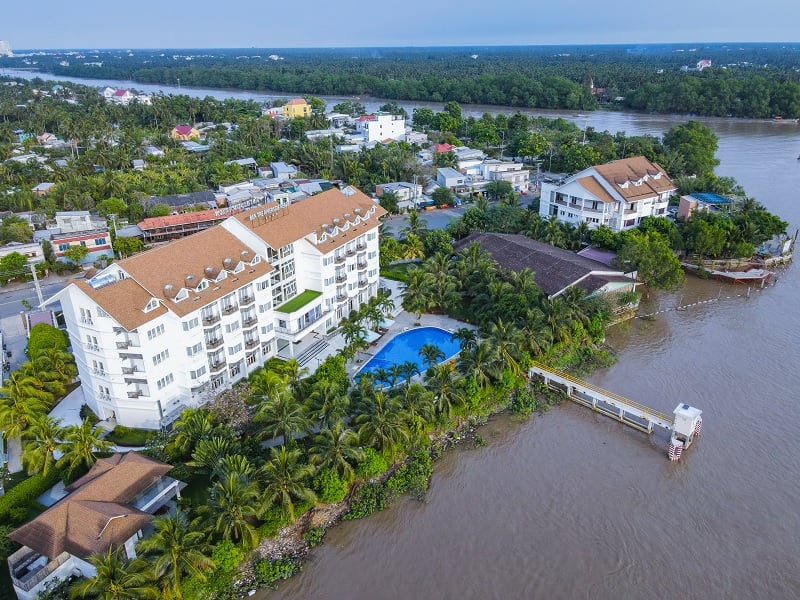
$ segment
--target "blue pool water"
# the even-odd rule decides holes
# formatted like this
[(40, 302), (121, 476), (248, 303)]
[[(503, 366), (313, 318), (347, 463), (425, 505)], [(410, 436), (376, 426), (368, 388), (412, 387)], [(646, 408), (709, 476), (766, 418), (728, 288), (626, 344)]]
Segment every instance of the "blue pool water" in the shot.
[(435, 344), (444, 354), (446, 360), (458, 354), (460, 349), (458, 340), (453, 340), (450, 332), (436, 327), (422, 327), (403, 332), (397, 335), (359, 370), (359, 375), (381, 369), (390, 370), (394, 364), (401, 365), (409, 361), (415, 363), (420, 372), (424, 372), (426, 366), (423, 358), (419, 353), (420, 348), (426, 344)]

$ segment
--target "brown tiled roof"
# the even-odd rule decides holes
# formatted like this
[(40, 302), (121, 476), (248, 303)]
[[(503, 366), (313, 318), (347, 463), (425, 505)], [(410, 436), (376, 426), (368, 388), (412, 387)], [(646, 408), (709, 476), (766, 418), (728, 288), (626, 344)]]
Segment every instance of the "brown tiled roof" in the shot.
[(152, 516), (129, 505), (138, 495), (162, 477), (172, 468), (168, 465), (145, 457), (135, 452), (130, 452), (123, 454), (116, 454), (106, 459), (100, 459), (87, 474), (68, 487), (69, 494), (37, 517), (9, 534), (10, 538), (52, 559), (65, 551), (82, 558), (107, 550), (110, 546), (122, 544), (136, 532), (152, 520)]
[(534, 273), (535, 281), (547, 296), (552, 296), (575, 284), (590, 294), (604, 286), (610, 280), (604, 275), (591, 274), (596, 271), (605, 272), (612, 270), (608, 266), (566, 250), (516, 234), (474, 233), (456, 243), (456, 252), (476, 242), (502, 267), (518, 272), (526, 268)]
[(219, 225), (117, 262), (134, 281), (123, 280), (94, 290), (88, 283), (79, 286), (86, 293), (125, 328), (131, 330), (163, 314), (167, 310), (161, 307), (144, 314), (143, 309), (152, 297), (156, 297), (178, 316), (182, 317), (213, 301), (218, 299), (273, 270), (272, 266), (264, 260), (253, 266), (248, 266), (236, 275), (229, 273), (226, 279), (210, 285), (200, 292), (190, 291), (188, 298), (178, 302), (165, 294), (165, 286), (170, 285), (175, 295), (185, 286), (186, 277), (191, 274), (195, 287), (203, 279), (206, 267), (212, 267), (214, 277), (222, 270), (224, 259), (231, 258), (230, 272), (241, 260), (249, 263), (257, 253)]
[(138, 223), (138, 227), (143, 230), (147, 230), (179, 225), (211, 221), (221, 221), (228, 217), (235, 209), (231, 209), (227, 211), (211, 210), (196, 211), (160, 217), (149, 217)]
[(291, 100), (286, 103), (286, 105), (303, 105), (308, 104), (306, 100), (301, 98), (297, 98)]
[(607, 203), (613, 203), (617, 201), (610, 195), (594, 177), (588, 176), (577, 179), (584, 189), (585, 189), (591, 193), (600, 200)]
[[(351, 195), (347, 195), (335, 187), (326, 191), (285, 207), (274, 214), (271, 219), (256, 219), (251, 221), (250, 217), (264, 210), (263, 206), (234, 216), (274, 249), (278, 249), (290, 243), (315, 234), (319, 240), (324, 232), (328, 237), (315, 245), (323, 253), (327, 253), (368, 230), (379, 226), (379, 218), (388, 212), (363, 193), (357, 190)], [(330, 229), (336, 227), (336, 231), (332, 234), (322, 229), (325, 224)], [(363, 218), (359, 224), (353, 225), (359, 213)], [(352, 224), (345, 230), (341, 229), (347, 221)], [(275, 207), (268, 204), (266, 208)], [(374, 209), (371, 215), (367, 212)]]
[[(642, 156), (638, 156), (615, 161), (594, 167), (595, 171), (601, 176), (627, 201), (634, 201), (652, 197), (670, 190), (675, 190), (676, 186), (661, 167)], [(637, 186), (631, 183), (642, 179), (642, 184)], [(626, 188), (620, 186), (626, 182), (631, 182)], [(659, 180), (653, 177), (660, 173)], [(648, 176), (646, 181), (643, 180), (645, 176)]]

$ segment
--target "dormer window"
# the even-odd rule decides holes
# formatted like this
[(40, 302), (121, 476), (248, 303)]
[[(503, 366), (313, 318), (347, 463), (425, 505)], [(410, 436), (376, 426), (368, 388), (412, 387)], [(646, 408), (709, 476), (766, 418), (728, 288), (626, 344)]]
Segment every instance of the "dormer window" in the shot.
[(629, 181), (625, 181), (625, 182), (619, 184), (619, 187), (623, 189), (625, 189), (628, 187), (629, 183)]
[(234, 269), (234, 274), (237, 274), (244, 270), (245, 266), (245, 264), (244, 263), (240, 261)]
[(182, 288), (175, 297), (174, 301), (178, 302), (184, 300), (188, 298), (189, 294), (188, 290), (184, 288)]
[(657, 172), (652, 176), (654, 180), (657, 180), (661, 178), (661, 172)]
[(643, 182), (642, 179), (640, 179), (638, 180), (633, 182), (634, 186), (641, 186)]
[(251, 262), (251, 266), (253, 265), (260, 264), (261, 260), (261, 256), (256, 254)]
[(156, 298), (152, 298), (145, 307), (144, 310), (145, 313), (149, 312), (159, 307), (159, 302)]
[(207, 279), (203, 279), (197, 287), (196, 290), (197, 292), (207, 289), (209, 285), (209, 283)]

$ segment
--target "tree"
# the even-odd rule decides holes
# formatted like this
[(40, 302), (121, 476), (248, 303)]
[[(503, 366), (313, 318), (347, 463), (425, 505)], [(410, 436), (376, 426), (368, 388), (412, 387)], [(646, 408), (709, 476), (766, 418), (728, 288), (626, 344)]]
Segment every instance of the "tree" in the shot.
[(444, 187), (438, 187), (432, 192), (431, 196), (436, 206), (439, 207), (448, 205), (452, 205), (455, 196), (453, 192), (450, 188)]
[(113, 445), (110, 441), (103, 438), (103, 428), (93, 426), (92, 421), (87, 418), (79, 425), (65, 426), (63, 441), (58, 448), (62, 455), (58, 462), (58, 466), (66, 466), (67, 472), (71, 475), (81, 470), (90, 468), (97, 460), (96, 452), (107, 452)]
[(70, 245), (67, 249), (63, 251), (64, 257), (76, 264), (79, 264), (85, 259), (89, 252), (87, 247), (82, 245), (77, 244), (75, 245)]
[(121, 549), (110, 547), (105, 553), (88, 556), (88, 561), (96, 570), (95, 575), (89, 578), (80, 580), (74, 584), (71, 594), (73, 599), (84, 598), (102, 600), (136, 600), (157, 599), (161, 597), (159, 589), (152, 577), (148, 563), (141, 559), (135, 559), (129, 562), (123, 558)]
[(0, 258), (0, 281), (5, 284), (12, 280), (24, 278), (30, 275), (30, 270), (28, 267), (27, 258), (18, 252), (12, 252)]
[(270, 459), (262, 469), (262, 474), (265, 481), (263, 496), (270, 504), (279, 506), (284, 513), (288, 515), (291, 521), (295, 521), (294, 502), (298, 500), (311, 502), (315, 500), (315, 495), (307, 483), (314, 471), (313, 467), (307, 464), (301, 464), (301, 451), (297, 449), (288, 450), (286, 446), (270, 448)]
[(314, 438), (314, 444), (311, 449), (309, 457), (312, 464), (321, 469), (327, 468), (336, 472), (344, 481), (348, 482), (352, 480), (354, 474), (351, 462), (357, 463), (363, 460), (364, 454), (360, 446), (359, 438), (356, 432), (344, 426), (342, 422), (338, 421), (331, 426), (323, 428)]
[(36, 378), (19, 370), (11, 373), (0, 390), (0, 427), (6, 440), (14, 437), (18, 437), (26, 430), (30, 423), (46, 413), (53, 400), (53, 395), (42, 389), (41, 382)]
[(398, 400), (387, 395), (382, 390), (376, 390), (372, 397), (368, 399), (363, 413), (356, 418), (356, 422), (360, 425), (359, 430), (359, 436), (365, 443), (383, 451), (394, 452), (397, 446), (408, 440), (409, 436), (401, 405)]
[(174, 436), (168, 444), (166, 448), (169, 453), (177, 458), (183, 458), (193, 453), (199, 441), (210, 436), (213, 428), (211, 417), (208, 411), (200, 409), (185, 409), (173, 425)]
[(465, 402), (465, 395), (463, 389), (463, 377), (455, 370), (455, 366), (452, 362), (440, 364), (428, 371), (426, 382), (426, 386), (430, 390), (434, 397), (435, 409), (438, 414), (449, 418), (454, 408), (461, 405)]
[(682, 173), (673, 173), (677, 175), (684, 174), (702, 176), (713, 173), (714, 168), (720, 163), (715, 157), (718, 146), (718, 138), (711, 128), (704, 124), (697, 121), (691, 120), (684, 124), (673, 127), (664, 135), (663, 142), (665, 148), (676, 153), (682, 157), (685, 165)]
[(505, 201), (515, 196), (514, 190), (512, 185), (510, 182), (503, 180), (493, 180), (486, 184), (484, 191), (485, 195), (492, 201)]
[(136, 238), (128, 237), (117, 237), (112, 244), (113, 249), (123, 258), (139, 252), (143, 249), (144, 245), (142, 241)]
[(151, 559), (152, 571), (158, 576), (163, 595), (182, 600), (183, 594), (181, 583), (184, 575), (190, 575), (206, 582), (206, 572), (216, 566), (210, 557), (211, 551), (204, 532), (191, 529), (186, 513), (178, 511), (154, 518), (152, 525), (155, 532), (139, 541), (137, 551)]
[(292, 444), (296, 434), (301, 434), (311, 429), (312, 423), (308, 416), (304, 407), (287, 388), (280, 393), (274, 398), (267, 398), (260, 405), (254, 419), (257, 422), (263, 423), (262, 435), (267, 439), (282, 438), (284, 444)]
[(441, 361), (445, 358), (445, 354), (436, 344), (430, 343), (426, 343), (419, 349), (419, 355), (422, 357), (428, 368), (432, 367)]
[(649, 287), (670, 290), (676, 289), (682, 285), (685, 277), (679, 261), (672, 250), (667, 238), (654, 231), (651, 231), (630, 236), (619, 252), (617, 260), (620, 265), (630, 263), (638, 272), (638, 277)]
[(56, 463), (55, 454), (64, 435), (64, 431), (61, 425), (61, 420), (57, 420), (45, 414), (41, 414), (34, 419), (24, 433), (25, 439), (22, 452), (22, 461), (28, 473), (32, 475), (40, 472), (47, 476)]
[(431, 257), (437, 254), (441, 254), (449, 256), (453, 253), (453, 244), (450, 236), (445, 230), (439, 229), (434, 229), (426, 232), (423, 240), (423, 244), (426, 257)]
[(230, 540), (237, 544), (241, 544), (245, 549), (249, 550), (255, 547), (259, 540), (258, 534), (253, 524), (257, 516), (261, 502), (259, 485), (246, 476), (238, 473), (231, 472), (226, 474), (219, 480), (215, 481), (211, 489), (208, 504), (203, 507), (203, 512), (207, 515), (209, 524), (213, 530), (224, 539)]

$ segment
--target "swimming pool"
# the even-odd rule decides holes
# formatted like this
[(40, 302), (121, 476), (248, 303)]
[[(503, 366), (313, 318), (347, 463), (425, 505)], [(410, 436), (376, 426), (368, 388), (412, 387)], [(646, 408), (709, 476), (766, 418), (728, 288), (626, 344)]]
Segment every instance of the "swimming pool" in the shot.
[(434, 344), (443, 352), (446, 360), (458, 354), (460, 349), (458, 340), (453, 340), (450, 332), (436, 327), (421, 327), (402, 332), (397, 335), (362, 367), (358, 375), (373, 372), (379, 369), (391, 370), (393, 365), (401, 365), (407, 362), (415, 363), (420, 373), (425, 371), (426, 363), (418, 351), (426, 344)]

